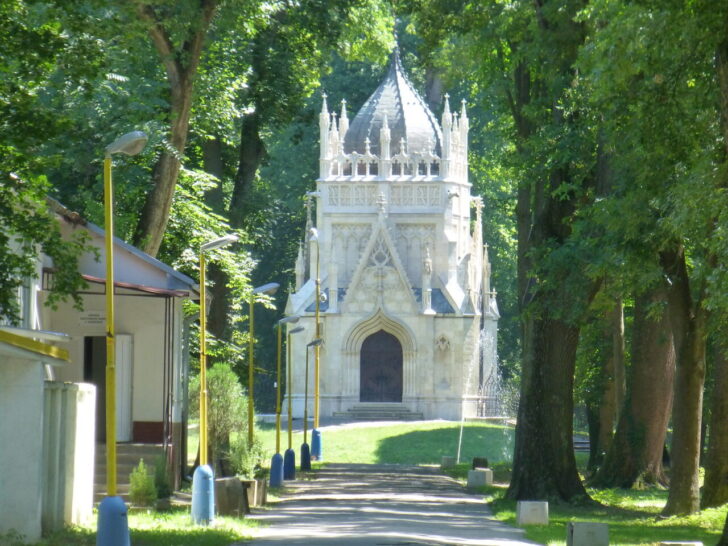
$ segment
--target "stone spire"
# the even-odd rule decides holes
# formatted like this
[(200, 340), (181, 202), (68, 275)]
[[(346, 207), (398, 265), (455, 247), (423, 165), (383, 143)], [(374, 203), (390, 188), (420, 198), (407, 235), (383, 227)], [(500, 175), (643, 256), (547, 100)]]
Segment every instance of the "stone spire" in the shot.
[(346, 100), (342, 98), (341, 105), (341, 110), (339, 124), (339, 133), (341, 141), (344, 142), (349, 126), (349, 122), (347, 114), (346, 105)]

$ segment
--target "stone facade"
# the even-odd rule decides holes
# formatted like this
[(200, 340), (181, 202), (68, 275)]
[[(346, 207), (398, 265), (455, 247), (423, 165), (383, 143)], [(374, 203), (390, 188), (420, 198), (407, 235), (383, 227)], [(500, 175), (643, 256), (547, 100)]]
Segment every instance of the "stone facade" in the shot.
[[(286, 315), (300, 315), (304, 332), (291, 336), (293, 368), (292, 399), (295, 417), (302, 417), (306, 387), (306, 361), (308, 355), (308, 416), (313, 416), (316, 350), (319, 354), (320, 416), (329, 416), (362, 404), (400, 404), (428, 418), (456, 419), (477, 414), (484, 382), (495, 368), (498, 309), (490, 285), (490, 267), (482, 236), (482, 200), (471, 195), (468, 179), (468, 118), (464, 102), (459, 112), (452, 113), (446, 96), (440, 124), (410, 84), (395, 51), (387, 76), (349, 125), (345, 101), (338, 116), (328, 110), (325, 95), (320, 116), (320, 177), (307, 199), (308, 223), (296, 265), (296, 286), (288, 301)], [(317, 336), (315, 315), (319, 315), (321, 347), (306, 347)], [(489, 350), (481, 351), (481, 340), (490, 339)], [(315, 200), (315, 222), (311, 211)]]

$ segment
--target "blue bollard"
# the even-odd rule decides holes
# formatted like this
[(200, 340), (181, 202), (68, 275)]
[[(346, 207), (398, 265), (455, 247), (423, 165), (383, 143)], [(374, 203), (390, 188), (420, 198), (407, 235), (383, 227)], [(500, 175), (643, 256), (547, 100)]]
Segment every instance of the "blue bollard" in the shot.
[(123, 500), (118, 496), (104, 498), (99, 505), (98, 511), (97, 532), (96, 546), (130, 546), (130, 536), (128, 526), (128, 517), (127, 508)]
[(322, 440), (321, 431), (315, 428), (312, 432), (311, 457), (312, 460), (321, 461), (323, 460), (322, 453)]
[(283, 456), (279, 453), (277, 453), (272, 456), (270, 471), (270, 479), (269, 483), (271, 488), (278, 487), (282, 486), (283, 480), (284, 479)]
[(284, 456), (283, 474), (284, 473), (283, 480), (295, 480), (295, 451), (290, 448), (285, 451)]
[(215, 509), (214, 504), (214, 478), (212, 468), (208, 465), (202, 465), (197, 467), (193, 475), (192, 494), (192, 503), (191, 512), (193, 523), (200, 525), (207, 525), (213, 521)]
[(306, 471), (311, 470), (311, 458), (309, 445), (306, 443), (301, 444), (301, 458), (300, 471)]

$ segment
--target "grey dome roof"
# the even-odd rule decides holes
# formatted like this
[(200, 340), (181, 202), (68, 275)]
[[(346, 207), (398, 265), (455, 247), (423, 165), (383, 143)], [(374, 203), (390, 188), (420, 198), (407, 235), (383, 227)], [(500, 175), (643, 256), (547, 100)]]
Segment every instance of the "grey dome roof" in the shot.
[(377, 155), (381, 154), (380, 139), (380, 132), (385, 115), (391, 136), (390, 145), (391, 156), (400, 152), (400, 138), (405, 138), (407, 143), (406, 150), (408, 154), (424, 151), (430, 146), (433, 152), (440, 155), (442, 136), (437, 120), (424, 101), (415, 90), (405, 75), (401, 63), (398, 50), (394, 50), (387, 75), (375, 91), (367, 100), (352, 121), (345, 136), (344, 149), (347, 154), (353, 151), (365, 153), (365, 140), (369, 137), (371, 153)]

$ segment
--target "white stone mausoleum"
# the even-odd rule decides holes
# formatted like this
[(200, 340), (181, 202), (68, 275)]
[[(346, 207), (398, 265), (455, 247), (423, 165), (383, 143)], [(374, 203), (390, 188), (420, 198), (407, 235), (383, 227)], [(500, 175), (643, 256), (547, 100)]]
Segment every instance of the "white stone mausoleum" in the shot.
[[(316, 337), (316, 278), (320, 279), (320, 417), (330, 417), (341, 412), (356, 412), (380, 406), (432, 418), (457, 419), (484, 413), (483, 386), (495, 375), (497, 321), (499, 317), (494, 291), (490, 288), (490, 265), (482, 237), (482, 200), (472, 195), (468, 175), (468, 119), (464, 103), (459, 113), (451, 111), (446, 95), (440, 124), (408, 80), (395, 51), (386, 77), (349, 124), (344, 100), (339, 115), (328, 111), (325, 95), (320, 116), (320, 177), (307, 202), (308, 224), (296, 265), (296, 286), (287, 303), (286, 315), (298, 315), (305, 331), (291, 336), (293, 379), (291, 393), (295, 417), (303, 416), (306, 385), (305, 364), (308, 350), (308, 416), (313, 416), (315, 348), (306, 346)], [(315, 224), (311, 210), (315, 198)]]

